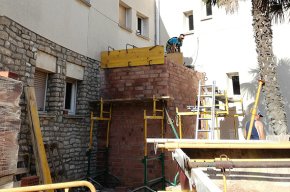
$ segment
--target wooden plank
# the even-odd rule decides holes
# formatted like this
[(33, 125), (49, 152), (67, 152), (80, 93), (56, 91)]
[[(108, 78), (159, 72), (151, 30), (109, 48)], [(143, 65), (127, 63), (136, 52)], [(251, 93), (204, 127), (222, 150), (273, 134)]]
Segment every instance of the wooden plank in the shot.
[(15, 174), (14, 175), (24, 174), (25, 173), (29, 173), (29, 170), (26, 168), (17, 168), (17, 170)]
[(33, 143), (34, 151), (36, 151), (36, 156), (35, 156), (37, 163), (39, 167), (40, 177), (41, 181), (45, 184), (51, 184), (52, 182), (50, 171), (47, 159), (43, 141), (42, 136), (39, 119), (37, 108), (35, 93), (34, 87), (25, 87), (25, 90), (24, 88), (27, 104), (28, 114), (31, 125), (31, 130), (33, 133), (33, 137), (32, 141)]
[(104, 68), (126, 67), (131, 66), (142, 66), (147, 65), (164, 64), (164, 47), (162, 46), (157, 46), (153, 48), (151, 47), (136, 48), (125, 50), (120, 50), (107, 52), (107, 51), (101, 53), (101, 67)]

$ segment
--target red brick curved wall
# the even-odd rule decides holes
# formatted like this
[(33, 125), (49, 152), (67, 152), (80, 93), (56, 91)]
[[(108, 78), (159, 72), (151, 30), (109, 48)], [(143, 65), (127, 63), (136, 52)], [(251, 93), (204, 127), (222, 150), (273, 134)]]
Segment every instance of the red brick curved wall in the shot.
[[(198, 82), (202, 75), (197, 72), (182, 65), (169, 62), (167, 62), (163, 65), (158, 65), (134, 67), (109, 69), (103, 70), (103, 76), (102, 95), (104, 99), (132, 99), (137, 98), (141, 101), (127, 102), (119, 102), (113, 104), (112, 120), (110, 138), (110, 171), (122, 180), (122, 185), (131, 188), (137, 187), (143, 185), (143, 165), (141, 162), (144, 156), (144, 110), (147, 110), (147, 115), (152, 115), (152, 101), (147, 99), (156, 96), (169, 96), (173, 99), (166, 102), (171, 117), (175, 119), (175, 111), (177, 106), (180, 111), (187, 111), (186, 106), (195, 104)], [(184, 138), (193, 138), (195, 123), (195, 117), (184, 117), (182, 121), (183, 123), (183, 134)], [(173, 181), (176, 171), (176, 163), (172, 161), (171, 153), (166, 152), (166, 171), (167, 179)], [(151, 119), (148, 123), (148, 137), (153, 137), (160, 138), (160, 121)], [(160, 177), (161, 175), (160, 163), (156, 161), (148, 164), (149, 179)], [(169, 125), (166, 122), (165, 131), (166, 138), (175, 138)], [(149, 155), (154, 155), (153, 145), (148, 145), (149, 149)], [(159, 103), (157, 107), (161, 108), (163, 104)]]

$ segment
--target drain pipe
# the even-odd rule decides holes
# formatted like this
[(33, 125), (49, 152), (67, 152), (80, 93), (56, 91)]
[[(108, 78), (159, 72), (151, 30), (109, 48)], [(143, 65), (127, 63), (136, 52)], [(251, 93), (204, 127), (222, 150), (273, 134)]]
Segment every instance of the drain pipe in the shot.
[(160, 0), (155, 0), (155, 45), (159, 45), (160, 43)]

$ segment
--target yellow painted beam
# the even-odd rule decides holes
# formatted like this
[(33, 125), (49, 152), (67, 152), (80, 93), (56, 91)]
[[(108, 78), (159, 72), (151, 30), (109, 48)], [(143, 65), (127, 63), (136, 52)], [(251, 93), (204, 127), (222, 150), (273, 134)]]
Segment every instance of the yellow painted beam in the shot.
[(192, 116), (197, 114), (197, 112), (178, 112), (177, 115), (184, 116), (191, 116), (192, 114)]
[[(36, 143), (36, 147), (37, 153), (39, 157), (36, 157), (37, 160), (39, 160), (38, 164), (41, 168), (41, 176), (40, 174), (41, 179), (44, 184), (51, 184), (52, 180), (48, 163), (45, 150), (41, 131), (40, 124), (37, 107), (34, 87), (25, 87), (25, 92), (26, 100), (28, 104), (27, 106), (28, 108), (29, 113), (28, 115), (30, 119), (31, 117), (33, 136), (34, 136), (34, 140)], [(49, 190), (50, 192), (53, 190)]]
[(161, 120), (165, 118), (162, 116), (145, 116), (144, 119), (157, 119), (155, 120), (160, 119)]
[(190, 148), (194, 149), (203, 148), (209, 148), (207, 149), (214, 148), (219, 149), (223, 148), (228, 149), (234, 149), (238, 148), (243, 149), (290, 149), (290, 142), (288, 141), (281, 141), (259, 140), (251, 140), (247, 141), (233, 140), (206, 140), (184, 139), (173, 139), (151, 138), (147, 138), (147, 142), (150, 143), (156, 143), (161, 146), (159, 147), (172, 148)]
[[(257, 159), (251, 158), (245, 159), (242, 158), (238, 159), (226, 159), (228, 161), (237, 162), (262, 162), (260, 161), (269, 162), (274, 162), (272, 161), (279, 162), (290, 162), (290, 159), (288, 158), (284, 158), (278, 159), (280, 158), (270, 159)], [(214, 162), (218, 161), (225, 160), (225, 159), (218, 158), (213, 158), (215, 159), (190, 159), (189, 162)]]
[(114, 68), (121, 67), (140, 66), (149, 65), (160, 64), (164, 64), (164, 47), (162, 46), (154, 46), (156, 47), (151, 47), (135, 48), (124, 50), (109, 51), (105, 51), (101, 53), (101, 67), (104, 68)]

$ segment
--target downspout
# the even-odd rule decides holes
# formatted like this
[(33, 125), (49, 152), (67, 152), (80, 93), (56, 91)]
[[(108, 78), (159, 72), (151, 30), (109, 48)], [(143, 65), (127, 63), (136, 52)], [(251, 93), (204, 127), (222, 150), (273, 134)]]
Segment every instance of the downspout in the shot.
[(159, 45), (160, 43), (160, 0), (155, 0), (155, 45)]

